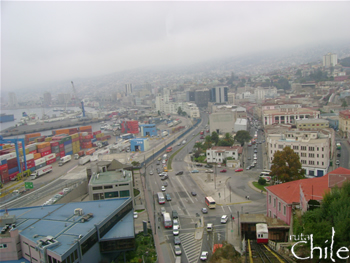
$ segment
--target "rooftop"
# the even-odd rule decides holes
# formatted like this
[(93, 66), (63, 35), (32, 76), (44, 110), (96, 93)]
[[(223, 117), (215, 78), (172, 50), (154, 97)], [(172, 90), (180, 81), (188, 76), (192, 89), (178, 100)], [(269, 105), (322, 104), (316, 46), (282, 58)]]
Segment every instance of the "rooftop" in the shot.
[(89, 184), (94, 185), (98, 185), (107, 183), (111, 183), (130, 182), (132, 179), (132, 173), (131, 171), (123, 170), (118, 170), (114, 171), (110, 171), (104, 172), (97, 174), (92, 175), (91, 179)]

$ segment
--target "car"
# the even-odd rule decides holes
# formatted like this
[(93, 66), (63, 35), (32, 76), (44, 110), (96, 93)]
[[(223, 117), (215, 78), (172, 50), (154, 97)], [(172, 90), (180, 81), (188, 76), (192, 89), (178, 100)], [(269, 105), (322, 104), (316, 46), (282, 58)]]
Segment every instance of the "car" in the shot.
[(221, 173), (226, 173), (228, 171), (225, 169), (220, 170)]
[(162, 214), (166, 213), (166, 211), (165, 207), (161, 207), (161, 214), (164, 215)]
[(253, 163), (255, 162), (251, 163), (250, 167), (253, 168), (251, 167), (255, 167), (255, 163)]
[(153, 171), (150, 171), (149, 174), (152, 175), (153, 175)]
[(160, 165), (160, 161), (158, 161), (157, 160), (156, 165)]
[(338, 152), (337, 157), (341, 157), (341, 154), (339, 153)]
[(189, 154), (192, 154), (192, 151), (189, 151)]
[(197, 195), (196, 192), (192, 191), (191, 194), (192, 196), (196, 196)]
[(171, 197), (170, 194), (166, 194), (166, 199), (167, 201), (171, 201)]
[(241, 168), (237, 168), (239, 169), (235, 169), (235, 172), (242, 172), (244, 170)]
[(204, 139), (204, 136), (201, 136), (200, 139)]
[(182, 254), (181, 249), (179, 245), (176, 245), (174, 246), (175, 254), (176, 255), (178, 256)]
[(251, 160), (251, 157), (246, 158), (249, 160)]
[(164, 191), (162, 192), (166, 191), (166, 190), (165, 186), (161, 186), (161, 191)]
[(336, 164), (339, 165), (340, 163), (340, 161), (338, 160), (336, 160)]
[(223, 215), (221, 218), (221, 223), (223, 223), (223, 224), (227, 223), (228, 219), (228, 215)]
[(134, 212), (133, 215), (134, 219), (138, 218), (138, 212)]
[(174, 244), (176, 245), (180, 245), (181, 243), (180, 237), (179, 236), (175, 236), (174, 239)]
[(213, 168), (213, 166), (209, 164), (207, 164), (203, 167), (209, 168)]
[(180, 171), (175, 174), (176, 175), (183, 175), (183, 171)]
[(254, 153), (257, 153), (257, 150), (254, 150)]
[(217, 167), (221, 168), (221, 164), (218, 164)]
[(173, 235), (175, 236), (179, 235), (179, 226), (177, 225), (178, 226), (174, 225), (173, 226)]
[(55, 196), (54, 194), (54, 198), (58, 200), (61, 198), (62, 198), (63, 195), (59, 194), (56, 194)]
[(168, 176), (167, 172), (161, 172), (159, 175), (160, 177), (167, 176)]
[(183, 145), (186, 144), (186, 140), (183, 140), (182, 143)]
[(205, 170), (206, 173), (213, 173), (214, 171), (210, 169)]
[(198, 167), (202, 167), (204, 165), (199, 163), (195, 165)]
[(166, 183), (165, 181), (163, 184), (164, 187), (167, 187), (168, 185), (167, 181)]
[(200, 172), (196, 169), (195, 169), (190, 172), (192, 173), (198, 173)]
[(177, 145), (177, 146), (181, 146), (181, 142), (180, 141)]
[(157, 160), (160, 161), (162, 160), (160, 156)]
[(168, 179), (168, 175), (163, 175), (165, 176), (161, 177), (161, 180), (165, 180)]
[(245, 168), (247, 169), (245, 170), (250, 170), (251, 168), (251, 166), (249, 166)]
[(166, 160), (162, 160), (162, 164), (166, 164)]
[(262, 143), (265, 143), (265, 140), (263, 140)]
[(202, 208), (201, 211), (203, 214), (207, 214), (208, 213), (208, 209), (206, 208)]
[(172, 214), (173, 219), (178, 218), (178, 214), (176, 210), (174, 210), (173, 209)]
[(178, 219), (173, 219), (173, 226), (177, 226), (179, 229), (180, 227)]
[(69, 188), (64, 188), (63, 191), (64, 194), (66, 194), (72, 190)]
[(200, 260), (204, 261), (208, 259), (208, 256), (209, 252), (207, 251), (202, 251), (201, 253)]

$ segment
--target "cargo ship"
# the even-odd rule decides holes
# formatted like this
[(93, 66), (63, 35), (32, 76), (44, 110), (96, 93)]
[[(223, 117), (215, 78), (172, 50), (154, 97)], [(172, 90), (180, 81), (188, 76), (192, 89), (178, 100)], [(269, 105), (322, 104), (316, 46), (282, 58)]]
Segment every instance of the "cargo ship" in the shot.
[(4, 114), (0, 114), (0, 123), (6, 122), (10, 122), (15, 120), (14, 117), (14, 115), (12, 114), (6, 114), (2, 113)]

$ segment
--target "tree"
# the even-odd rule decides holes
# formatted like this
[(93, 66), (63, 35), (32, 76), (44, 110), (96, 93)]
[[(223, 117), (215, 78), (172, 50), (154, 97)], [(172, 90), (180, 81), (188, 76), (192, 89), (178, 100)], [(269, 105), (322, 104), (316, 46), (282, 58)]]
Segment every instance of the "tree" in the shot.
[(219, 137), (217, 133), (214, 131), (213, 131), (211, 136), (211, 140), (216, 146), (219, 140)]
[(182, 115), (182, 111), (183, 112), (181, 108), (182, 107), (178, 107), (178, 112), (177, 110), (178, 115)]
[(266, 179), (265, 179), (261, 177), (260, 179), (259, 177), (258, 184), (263, 185), (267, 184), (266, 183)]
[(136, 161), (132, 161), (131, 164), (135, 167), (136, 167), (140, 166), (140, 163)]
[(241, 130), (237, 132), (234, 138), (234, 141), (238, 141), (243, 147), (244, 143), (245, 142), (249, 142), (252, 138), (249, 133), (250, 132), (243, 130)]
[(205, 141), (203, 145), (203, 149), (206, 149), (204, 150), (211, 148), (212, 146), (212, 139), (210, 135), (208, 135), (205, 137)]
[(234, 139), (233, 139), (231, 134), (229, 133), (225, 133), (225, 136), (223, 140), (224, 141), (230, 144), (228, 145), (230, 146), (234, 143)]
[(343, 98), (341, 107), (346, 108), (348, 105), (345, 99), (344, 100)]
[(288, 145), (281, 151), (277, 151), (274, 155), (273, 161), (272, 162), (271, 171), (270, 175), (274, 178), (275, 181), (287, 182), (301, 179), (305, 178), (305, 170), (302, 168), (299, 155), (292, 150)]

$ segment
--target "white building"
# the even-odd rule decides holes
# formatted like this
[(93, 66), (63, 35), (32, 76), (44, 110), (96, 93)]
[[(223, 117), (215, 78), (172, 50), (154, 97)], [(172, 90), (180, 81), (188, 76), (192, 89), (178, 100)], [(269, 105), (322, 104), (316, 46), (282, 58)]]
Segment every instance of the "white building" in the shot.
[(239, 160), (240, 153), (241, 155), (242, 153), (242, 147), (240, 146), (216, 146), (206, 150), (206, 155), (208, 164), (209, 163), (215, 163), (219, 164), (223, 163), (224, 160), (229, 157), (232, 157), (233, 160)]
[(329, 53), (323, 56), (323, 66), (327, 68), (328, 67), (334, 67), (338, 63), (337, 59), (337, 55), (335, 54)]
[(266, 87), (268, 88), (261, 87), (257, 87), (254, 91), (255, 96), (256, 100), (263, 100), (267, 98), (273, 98), (277, 97), (277, 88), (275, 87)]
[(265, 110), (262, 111), (262, 115), (263, 125), (271, 125), (276, 123), (281, 124), (291, 123), (291, 124), (295, 123), (296, 120), (309, 119), (318, 119), (320, 115), (320, 112), (318, 111), (306, 108), (281, 108), (277, 109)]
[(132, 84), (130, 83), (126, 84), (125, 85), (125, 96), (128, 96), (132, 94), (133, 93)]
[(247, 119), (237, 118), (237, 119), (234, 125), (234, 132), (237, 132), (241, 130), (245, 130), (246, 132), (247, 128)]
[(328, 170), (331, 150), (330, 145), (332, 139), (330, 134), (326, 135), (316, 131), (286, 131), (281, 134), (268, 134), (267, 139), (266, 146), (269, 165), (271, 167), (274, 155), (277, 151), (282, 151), (284, 147), (288, 146), (292, 149), (299, 155), (302, 168), (306, 170), (306, 175), (313, 176), (322, 176), (326, 174)]

